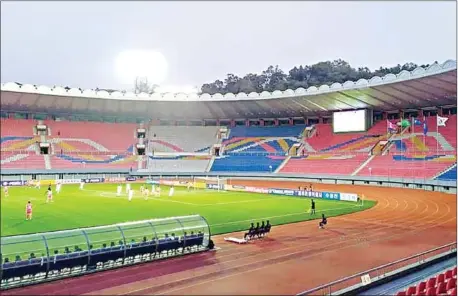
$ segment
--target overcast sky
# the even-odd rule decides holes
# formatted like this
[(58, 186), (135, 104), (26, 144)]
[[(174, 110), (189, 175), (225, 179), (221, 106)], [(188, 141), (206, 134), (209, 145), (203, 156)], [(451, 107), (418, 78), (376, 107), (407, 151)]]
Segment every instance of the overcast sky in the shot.
[(1, 81), (89, 88), (126, 88), (116, 77), (114, 69), (115, 58), (120, 52), (132, 49), (161, 51), (170, 65), (165, 85), (196, 85), (224, 78), (227, 73), (243, 75), (250, 72), (260, 72), (271, 64), (277, 64), (286, 71), (296, 65), (340, 58), (347, 60), (355, 67), (367, 66), (371, 69), (413, 61), (419, 64), (456, 58), (456, 2), (356, 2), (167, 2), (67, 2), (1, 2)]

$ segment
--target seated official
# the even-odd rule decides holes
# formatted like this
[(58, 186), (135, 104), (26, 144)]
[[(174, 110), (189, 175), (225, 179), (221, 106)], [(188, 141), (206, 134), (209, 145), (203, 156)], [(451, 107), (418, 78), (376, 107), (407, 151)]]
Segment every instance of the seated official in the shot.
[(319, 228), (323, 229), (325, 227), (323, 226), (327, 224), (327, 219), (323, 213), (322, 216), (322, 220), (319, 224)]
[(255, 228), (253, 223), (251, 223), (251, 225), (247, 233), (244, 234), (244, 239), (248, 238), (247, 237), (247, 236), (250, 237), (251, 237), (253, 233)]
[(268, 219), (266, 222), (265, 230), (267, 234), (268, 232), (269, 234), (271, 227), (271, 225)]
[(262, 222), (259, 230), (258, 237), (263, 236), (265, 233), (265, 223), (263, 220)]

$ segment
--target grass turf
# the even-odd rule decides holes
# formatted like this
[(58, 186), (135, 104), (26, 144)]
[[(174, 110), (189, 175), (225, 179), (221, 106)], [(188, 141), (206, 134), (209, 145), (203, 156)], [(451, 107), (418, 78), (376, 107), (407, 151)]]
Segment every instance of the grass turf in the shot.
[[(45, 195), (46, 187), (39, 189), (22, 187), (9, 187), (10, 197), (5, 197), (1, 192), (1, 235), (5, 236), (61, 230), (110, 224), (148, 219), (199, 214), (206, 218), (210, 226), (212, 234), (219, 234), (247, 229), (250, 223), (262, 220), (269, 219), (272, 225), (276, 225), (320, 218), (322, 213), (329, 217), (346, 214), (367, 209), (375, 205), (374, 201), (367, 200), (361, 205), (351, 202), (315, 199), (317, 215), (309, 215), (310, 203), (310, 198), (302, 198), (270, 195), (255, 193), (233, 192), (220, 192), (212, 190), (203, 190), (195, 189), (188, 191), (184, 188), (175, 188), (175, 195), (169, 198), (167, 186), (161, 186), (162, 193), (161, 197), (144, 200), (138, 192), (140, 184), (132, 184), (132, 188), (137, 191), (130, 203), (126, 196), (116, 197), (116, 184), (86, 184), (83, 191), (79, 190), (79, 185), (66, 185), (62, 186), (61, 194), (54, 194), (54, 202), (47, 204)], [(25, 205), (28, 200), (32, 200), (33, 208), (33, 220), (25, 222)]]

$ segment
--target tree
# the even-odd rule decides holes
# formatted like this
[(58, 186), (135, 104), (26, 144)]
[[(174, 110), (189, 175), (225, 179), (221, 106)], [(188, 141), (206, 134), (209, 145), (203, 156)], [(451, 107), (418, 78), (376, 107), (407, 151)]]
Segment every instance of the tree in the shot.
[(151, 94), (155, 92), (155, 90), (158, 86), (159, 85), (151, 84), (149, 83), (147, 78), (145, 77), (137, 77), (135, 80), (134, 89), (134, 93), (137, 94), (144, 93)]
[[(224, 81), (218, 80), (202, 85), (201, 89), (202, 93), (207, 93), (212, 94), (219, 93), (223, 94), (244, 92), (246, 93), (267, 91), (272, 92), (276, 90), (281, 90), (303, 88), (307, 88), (312, 86), (329, 85), (336, 82), (342, 84), (348, 81), (356, 81), (360, 79), (369, 79), (375, 76), (383, 76), (390, 73), (396, 74), (404, 70), (411, 71), (418, 67), (418, 65), (410, 62), (403, 65), (399, 64), (393, 67), (381, 67), (373, 72), (367, 67), (353, 68), (347, 61), (340, 59), (332, 61), (325, 61), (310, 65), (303, 65), (295, 66), (286, 73), (277, 66), (270, 66), (259, 74), (250, 73), (241, 78), (233, 74), (228, 74)], [(427, 68), (430, 65), (420, 65)]]

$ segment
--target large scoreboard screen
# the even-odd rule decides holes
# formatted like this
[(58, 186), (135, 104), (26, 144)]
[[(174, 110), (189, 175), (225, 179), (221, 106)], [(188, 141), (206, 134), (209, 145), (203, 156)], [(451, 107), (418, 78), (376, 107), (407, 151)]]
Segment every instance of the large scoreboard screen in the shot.
[(371, 124), (371, 123), (367, 120), (373, 116), (368, 116), (368, 110), (358, 110), (335, 112), (333, 114), (333, 133), (359, 132), (366, 131)]

